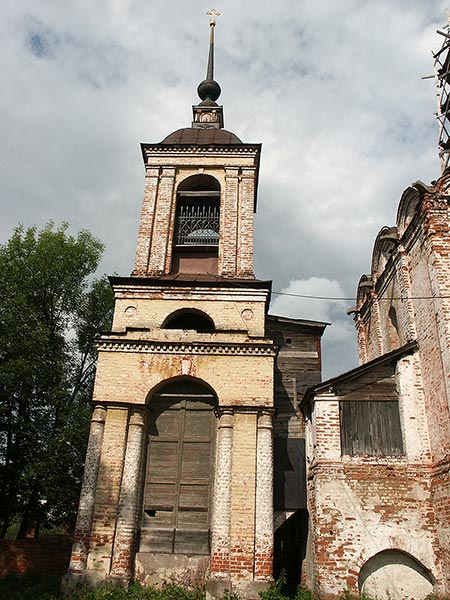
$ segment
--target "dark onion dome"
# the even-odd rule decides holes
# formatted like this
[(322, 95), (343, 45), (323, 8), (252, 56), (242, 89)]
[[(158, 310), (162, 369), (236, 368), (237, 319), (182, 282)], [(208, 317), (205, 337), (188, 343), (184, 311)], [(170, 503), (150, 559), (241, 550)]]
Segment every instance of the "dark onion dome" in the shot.
[(216, 101), (219, 97), (221, 93), (221, 89), (219, 84), (215, 81), (210, 79), (205, 79), (198, 85), (197, 92), (201, 100), (205, 100), (210, 99), (208, 100)]
[(223, 144), (242, 144), (242, 141), (233, 133), (224, 129), (183, 128), (176, 131), (167, 136), (161, 143), (169, 145), (176, 144), (193, 144), (200, 145)]

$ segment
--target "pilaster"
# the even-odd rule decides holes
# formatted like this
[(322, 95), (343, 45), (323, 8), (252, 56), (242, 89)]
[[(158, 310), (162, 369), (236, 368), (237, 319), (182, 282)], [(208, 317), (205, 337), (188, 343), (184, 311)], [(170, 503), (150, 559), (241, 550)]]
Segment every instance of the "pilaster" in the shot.
[(91, 529), (95, 502), (95, 492), (97, 483), (104, 430), (106, 415), (106, 407), (97, 405), (94, 409), (92, 416), (81, 491), (70, 564), (65, 583), (66, 587), (70, 587), (79, 580), (83, 580), (85, 574), (89, 550)]
[(153, 235), (155, 211), (159, 185), (160, 168), (147, 168), (145, 180), (144, 194), (140, 222), (137, 245), (134, 271), (132, 275), (144, 276), (147, 274), (150, 257), (150, 252)]
[(148, 274), (156, 276), (170, 272), (170, 264), (172, 249), (172, 238), (171, 233), (173, 229), (173, 223), (175, 212), (175, 200), (174, 196), (175, 174), (176, 170), (175, 167), (162, 167), (161, 172), (159, 186), (151, 244), (151, 251), (149, 259)]
[(215, 577), (224, 578), (229, 578), (230, 546), (231, 511), (231, 490), (232, 468), (233, 438), (234, 417), (232, 408), (221, 408), (219, 412), (217, 450), (211, 530), (211, 555), (210, 570)]
[(257, 424), (257, 453), (256, 476), (256, 503), (255, 526), (255, 565), (254, 569), (255, 579), (268, 580), (272, 579), (273, 563), (274, 529), (273, 524), (274, 517), (273, 506), (273, 439), (272, 435), (273, 425), (273, 409), (264, 409), (259, 412)]
[(220, 238), (222, 242), (219, 246), (219, 274), (225, 277), (231, 277), (236, 276), (237, 265), (236, 258), (238, 239), (238, 214), (239, 192), (239, 167), (225, 167), (225, 188), (223, 191), (223, 199), (221, 203), (220, 226)]
[(238, 276), (244, 278), (249, 277), (254, 278), (253, 267), (253, 250), (254, 228), (254, 206), (255, 188), (256, 168), (243, 168), (241, 174), (241, 181), (239, 199), (239, 242), (237, 248), (237, 272)]
[(111, 577), (123, 580), (128, 580), (132, 577), (139, 514), (143, 467), (143, 448), (145, 436), (145, 425), (146, 409), (137, 407), (130, 410), (126, 448), (117, 514), (117, 518), (111, 570)]
[(126, 407), (110, 407), (107, 410), (96, 489), (94, 510), (91, 533), (91, 541), (89, 555), (87, 563), (88, 579), (93, 583), (104, 579), (109, 576), (117, 514), (117, 508), (120, 490), (124, 457), (127, 429), (128, 411)]

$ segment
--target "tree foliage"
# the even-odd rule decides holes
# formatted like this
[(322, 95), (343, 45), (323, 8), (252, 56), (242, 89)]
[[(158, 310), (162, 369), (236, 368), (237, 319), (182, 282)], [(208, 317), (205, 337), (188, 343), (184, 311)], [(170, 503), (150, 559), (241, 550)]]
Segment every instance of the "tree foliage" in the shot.
[(16, 228), (8, 242), (0, 246), (0, 488), (3, 492), (0, 507), (0, 536), (4, 535), (11, 520), (22, 520), (20, 535), (24, 534), (28, 522), (42, 517), (57, 525), (70, 525), (75, 515), (90, 416), (89, 404), (95, 371), (95, 340), (99, 333), (110, 326), (113, 304), (112, 293), (106, 277), (92, 280), (103, 251), (103, 245), (87, 231), (82, 231), (75, 237), (68, 234), (66, 224), (57, 229), (50, 222), (43, 230)]

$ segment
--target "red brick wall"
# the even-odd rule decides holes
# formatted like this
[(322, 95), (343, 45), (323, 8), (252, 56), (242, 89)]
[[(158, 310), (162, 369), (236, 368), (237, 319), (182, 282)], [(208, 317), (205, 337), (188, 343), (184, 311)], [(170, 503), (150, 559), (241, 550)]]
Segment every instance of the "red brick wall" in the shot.
[(8, 574), (21, 574), (31, 570), (51, 574), (62, 574), (67, 570), (69, 563), (72, 541), (72, 537), (65, 535), (56, 535), (54, 536), (46, 536), (36, 539), (12, 540), (0, 540), (0, 577), (4, 577)]

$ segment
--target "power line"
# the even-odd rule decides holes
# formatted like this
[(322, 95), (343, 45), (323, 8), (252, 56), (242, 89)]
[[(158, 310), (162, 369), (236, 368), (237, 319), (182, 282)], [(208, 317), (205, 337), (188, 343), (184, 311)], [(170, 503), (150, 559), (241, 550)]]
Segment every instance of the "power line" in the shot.
[[(277, 295), (301, 298), (305, 299), (309, 299), (331, 301), (340, 301), (355, 302), (358, 300), (354, 297), (335, 297), (321, 296), (298, 294), (281, 292), (277, 291), (272, 291), (272, 293)], [(379, 301), (390, 301), (397, 300), (401, 301), (412, 300), (419, 300), (450, 299), (450, 295), (438, 295), (436, 296), (421, 296), (399, 297), (386, 297), (378, 298)]]

